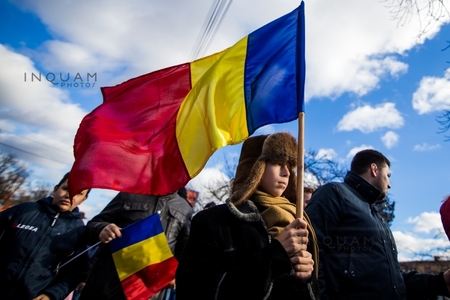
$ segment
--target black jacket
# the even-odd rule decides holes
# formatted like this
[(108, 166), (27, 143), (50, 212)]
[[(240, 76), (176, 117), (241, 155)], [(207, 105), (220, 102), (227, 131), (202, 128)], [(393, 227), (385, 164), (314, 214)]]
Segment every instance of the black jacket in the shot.
[(237, 207), (229, 202), (202, 211), (195, 215), (192, 221), (190, 236), (176, 273), (177, 293), (177, 300), (206, 299), (240, 300), (263, 299), (285, 300), (294, 299), (311, 299), (307, 285), (291, 276), (294, 272), (288, 255), (278, 240), (272, 239), (261, 216), (253, 202), (249, 200)]
[[(116, 197), (104, 208), (102, 212), (87, 223), (87, 233), (90, 244), (94, 244), (99, 241), (99, 235), (103, 228), (112, 222), (121, 228), (159, 211), (161, 220), (169, 246), (178, 260), (188, 239), (192, 209), (188, 202), (176, 193), (166, 196), (161, 197), (148, 195), (141, 195), (125, 193), (118, 193)], [(81, 295), (81, 299), (91, 300), (92, 299), (125, 299), (121, 285), (108, 244), (102, 244), (94, 257), (93, 267)]]
[(442, 274), (438, 275), (419, 274), (415, 272), (405, 273), (401, 272), (397, 257), (397, 247), (393, 236), (387, 224), (378, 213), (375, 207), (380, 191), (356, 174), (349, 171), (343, 183), (329, 183), (316, 190), (306, 209), (316, 233), (320, 251), (319, 278), (322, 299), (355, 299), (374, 300), (435, 299), (437, 295), (444, 295), (448, 294)]
[(31, 299), (43, 293), (54, 299), (64, 299), (82, 280), (86, 274), (87, 256), (81, 256), (59, 270), (58, 274), (54, 272), (56, 267), (85, 248), (84, 232), (85, 228), (77, 208), (71, 212), (58, 213), (57, 208), (51, 204), (53, 198), (49, 197), (34, 202), (19, 204), (0, 213), (0, 294), (2, 299), (18, 299), (22, 300)]

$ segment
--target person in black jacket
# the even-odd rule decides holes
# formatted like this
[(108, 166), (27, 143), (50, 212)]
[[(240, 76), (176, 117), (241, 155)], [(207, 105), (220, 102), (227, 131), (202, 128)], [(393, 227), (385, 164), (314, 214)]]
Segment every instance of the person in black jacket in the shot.
[(246, 300), (256, 299), (293, 300), (317, 299), (318, 293), (317, 279), (318, 273), (314, 271), (318, 251), (313, 228), (310, 225), (306, 213), (303, 220), (296, 218), (296, 180), (295, 169), (297, 161), (297, 143), (294, 137), (288, 133), (281, 132), (268, 135), (250, 137), (243, 144), (235, 178), (232, 183), (230, 199), (224, 203), (199, 212), (193, 217), (190, 236), (176, 272), (177, 292), (177, 300), (203, 299)]
[[(104, 299), (115, 300), (124, 300), (126, 299), (117, 273), (108, 243), (113, 239), (121, 237), (120, 229), (134, 222), (144, 218), (159, 211), (161, 220), (169, 246), (176, 258), (179, 259), (188, 238), (192, 213), (192, 209), (186, 199), (186, 192), (184, 188), (178, 192), (164, 196), (158, 196), (123, 193), (118, 193), (114, 199), (96, 216), (87, 223), (87, 235), (89, 244), (94, 244), (99, 241), (103, 242), (98, 250), (93, 259), (94, 261), (92, 269), (85, 286), (81, 293), (80, 300)], [(164, 299), (165, 295), (165, 289), (158, 294), (153, 296), (151, 299)]]
[(85, 225), (81, 219), (77, 206), (87, 199), (89, 190), (85, 190), (73, 197), (72, 202), (69, 197), (67, 180), (69, 174), (68, 172), (55, 187), (51, 197), (41, 199), (36, 202), (23, 203), (12, 207), (0, 213), (0, 298), (11, 300), (15, 299), (26, 300), (32, 299), (41, 300), (62, 300), (81, 282), (85, 275), (87, 264), (87, 256), (82, 255), (56, 272), (58, 266), (85, 249), (86, 245), (84, 238)]
[(352, 160), (351, 169), (347, 174), (343, 183), (332, 182), (318, 188), (314, 193), (306, 210), (316, 231), (320, 251), (319, 282), (321, 293), (321, 299), (328, 300), (340, 299), (389, 300), (411, 300), (436, 299), (437, 295), (449, 296), (450, 270), (438, 275), (420, 274), (416, 272), (405, 273), (401, 271), (397, 258), (397, 247), (393, 236), (387, 224), (379, 214), (375, 206), (384, 200), (390, 187), (390, 162), (384, 155), (375, 150), (367, 149), (357, 153)]

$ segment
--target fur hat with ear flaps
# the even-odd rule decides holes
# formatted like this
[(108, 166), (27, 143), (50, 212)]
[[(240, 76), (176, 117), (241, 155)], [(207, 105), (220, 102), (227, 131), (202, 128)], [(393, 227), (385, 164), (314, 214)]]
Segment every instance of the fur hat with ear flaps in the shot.
[(243, 144), (237, 169), (235, 178), (232, 184), (230, 201), (234, 204), (238, 205), (246, 201), (256, 190), (261, 179), (266, 166), (266, 162), (272, 160), (277, 161), (286, 162), (290, 170), (289, 183), (283, 195), (292, 203), (296, 203), (296, 179), (295, 168), (297, 165), (297, 144), (296, 139), (289, 133), (283, 132), (267, 135), (261, 135), (248, 138)]

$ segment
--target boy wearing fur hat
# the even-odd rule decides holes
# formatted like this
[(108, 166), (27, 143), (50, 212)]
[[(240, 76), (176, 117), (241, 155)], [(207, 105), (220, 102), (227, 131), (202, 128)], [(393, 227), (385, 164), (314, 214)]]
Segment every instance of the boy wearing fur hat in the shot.
[(252, 137), (244, 142), (230, 196), (225, 205), (219, 205), (197, 213), (192, 221), (190, 237), (178, 266), (176, 275), (178, 300), (194, 299), (318, 299), (317, 272), (317, 245), (314, 232), (306, 215), (304, 220), (296, 219), (296, 177), (295, 172), (297, 153), (297, 144), (295, 138), (286, 132)]

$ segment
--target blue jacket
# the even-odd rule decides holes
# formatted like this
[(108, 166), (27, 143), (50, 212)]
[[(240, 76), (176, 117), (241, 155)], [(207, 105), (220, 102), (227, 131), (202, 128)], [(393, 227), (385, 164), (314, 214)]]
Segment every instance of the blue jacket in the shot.
[(397, 247), (393, 236), (387, 224), (381, 217), (375, 207), (381, 192), (357, 174), (349, 171), (343, 183), (329, 183), (316, 190), (306, 209), (316, 233), (320, 251), (319, 276), (319, 282), (322, 300), (335, 299), (353, 299), (376, 300), (435, 299), (437, 295), (449, 295), (442, 274), (436, 275), (420, 274), (416, 272), (405, 273), (401, 271), (397, 258)]
[(77, 208), (71, 212), (58, 213), (57, 208), (51, 204), (52, 196), (33, 202), (19, 204), (0, 213), (0, 295), (6, 299), (31, 299), (41, 294), (46, 294), (52, 299), (63, 299), (84, 279), (87, 262), (87, 256), (83, 255), (60, 269), (58, 273), (54, 272), (58, 265), (69, 259), (85, 248), (84, 232), (85, 228)]

